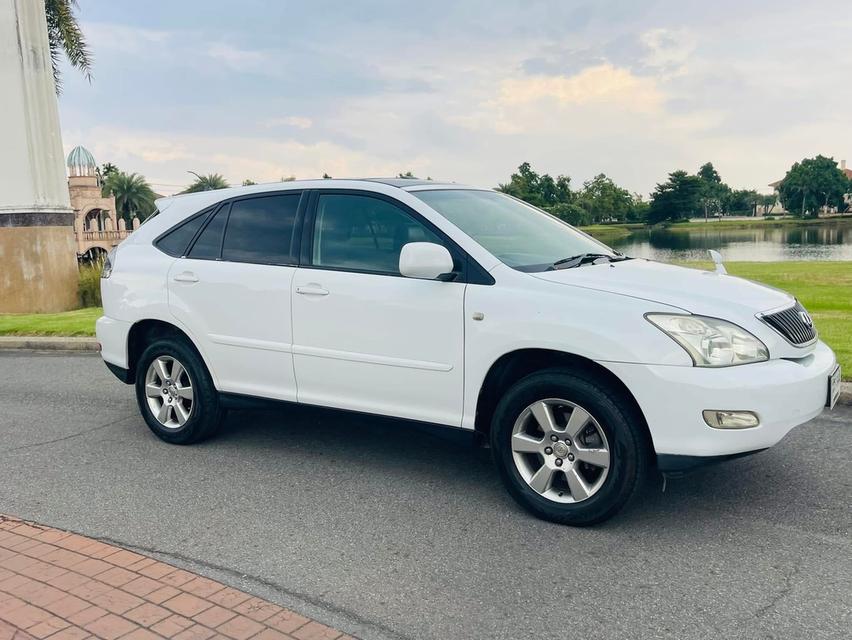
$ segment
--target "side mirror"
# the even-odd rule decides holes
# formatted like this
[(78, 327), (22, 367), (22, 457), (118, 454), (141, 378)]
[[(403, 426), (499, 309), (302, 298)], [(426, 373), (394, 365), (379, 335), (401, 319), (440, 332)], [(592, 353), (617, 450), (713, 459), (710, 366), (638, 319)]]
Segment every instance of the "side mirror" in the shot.
[(434, 243), (424, 242), (412, 242), (404, 245), (400, 253), (399, 266), (400, 273), (405, 277), (436, 280), (453, 272), (453, 260), (451, 255), (445, 247)]

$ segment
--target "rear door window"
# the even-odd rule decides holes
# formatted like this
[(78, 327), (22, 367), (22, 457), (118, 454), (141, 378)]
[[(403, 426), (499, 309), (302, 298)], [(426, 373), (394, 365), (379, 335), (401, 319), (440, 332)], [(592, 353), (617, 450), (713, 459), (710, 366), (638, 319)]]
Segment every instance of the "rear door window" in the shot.
[(193, 245), (187, 257), (195, 259), (219, 259), (221, 254), (222, 241), (228, 214), (229, 206), (226, 205), (219, 210), (203, 230)]
[(222, 253), (222, 259), (227, 261), (291, 265), (297, 262), (295, 257), (294, 234), (299, 203), (301, 197), (300, 193), (279, 194), (239, 200), (232, 203), (230, 213), (225, 231)]

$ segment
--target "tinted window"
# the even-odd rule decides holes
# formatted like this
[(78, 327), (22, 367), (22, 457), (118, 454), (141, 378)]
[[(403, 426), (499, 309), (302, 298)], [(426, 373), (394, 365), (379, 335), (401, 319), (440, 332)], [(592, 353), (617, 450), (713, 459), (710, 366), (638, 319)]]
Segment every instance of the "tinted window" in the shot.
[(293, 246), (295, 222), (300, 197), (299, 193), (283, 195), (269, 196), (236, 201), (232, 204), (225, 234), (222, 256), (224, 260), (270, 264), (295, 264)]
[(220, 257), (222, 242), (222, 237), (227, 219), (228, 209), (227, 205), (220, 209), (203, 230), (193, 245), (188, 257), (199, 259), (216, 259)]
[(435, 234), (400, 208), (384, 200), (366, 196), (343, 194), (327, 194), (319, 196), (314, 232), (312, 260), (314, 265), (375, 272), (398, 274), (399, 257), (402, 247), (409, 242), (430, 242), (444, 244)]
[(187, 247), (190, 242), (202, 225), (207, 216), (204, 212), (185, 222), (162, 237), (156, 243), (158, 248), (168, 254), (174, 256), (180, 256), (184, 255)]

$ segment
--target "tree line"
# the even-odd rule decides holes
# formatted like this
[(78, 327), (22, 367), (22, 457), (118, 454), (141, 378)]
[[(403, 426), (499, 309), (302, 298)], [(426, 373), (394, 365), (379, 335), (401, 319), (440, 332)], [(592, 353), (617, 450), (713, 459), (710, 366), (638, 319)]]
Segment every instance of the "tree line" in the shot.
[(852, 182), (830, 157), (819, 156), (794, 164), (778, 186), (778, 194), (761, 194), (753, 189), (733, 189), (725, 183), (711, 162), (703, 164), (694, 175), (680, 169), (670, 173), (666, 181), (658, 184), (648, 200), (619, 186), (603, 173), (585, 182), (579, 190), (572, 189), (570, 176), (539, 174), (526, 162), (522, 163), (507, 183), (498, 185), (497, 189), (543, 209), (574, 225), (585, 225), (610, 222), (645, 222), (649, 224), (723, 215), (753, 215), (769, 213), (778, 201), (788, 212), (802, 216), (815, 215), (827, 208), (845, 212), (849, 207), (848, 194), (852, 194)]

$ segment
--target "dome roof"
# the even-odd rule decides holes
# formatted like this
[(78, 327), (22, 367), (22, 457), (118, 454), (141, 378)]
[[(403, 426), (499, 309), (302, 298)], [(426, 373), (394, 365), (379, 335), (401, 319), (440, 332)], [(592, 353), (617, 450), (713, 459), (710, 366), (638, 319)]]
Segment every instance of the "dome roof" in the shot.
[(69, 154), (66, 163), (71, 176), (95, 176), (97, 166), (94, 158), (90, 152), (82, 146), (76, 146)]

